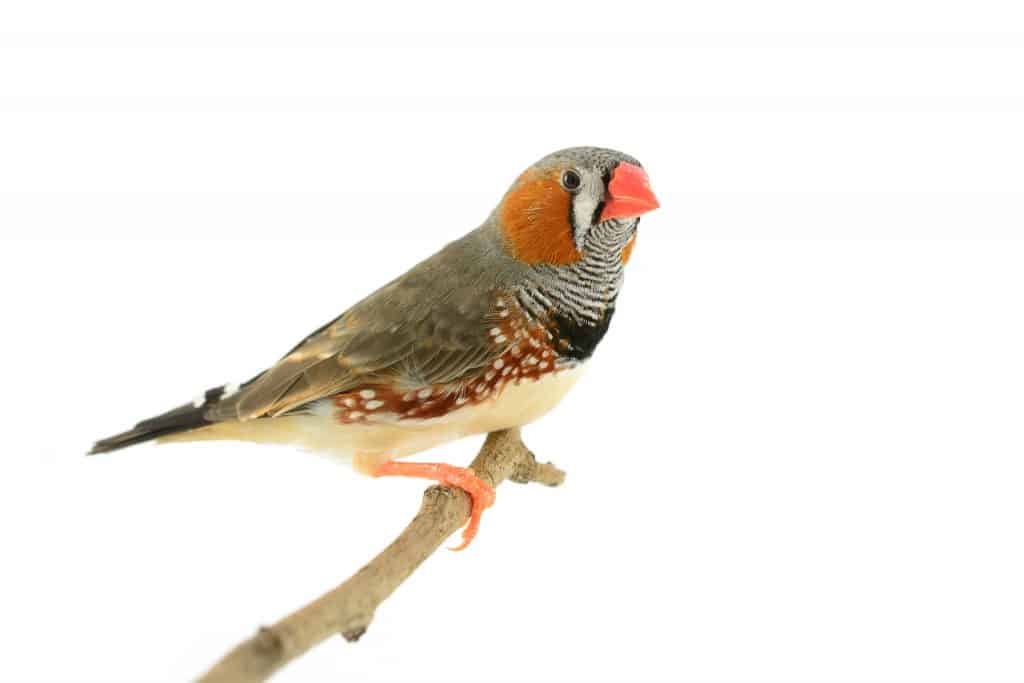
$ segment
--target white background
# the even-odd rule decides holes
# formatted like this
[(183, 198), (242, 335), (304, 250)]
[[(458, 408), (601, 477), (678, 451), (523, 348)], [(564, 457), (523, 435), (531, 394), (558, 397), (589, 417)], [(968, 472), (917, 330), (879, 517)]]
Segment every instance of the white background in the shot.
[[(434, 556), (382, 609), (361, 643), (331, 640), (280, 674), (277, 680), (1023, 680), (1024, 670), (1024, 25), (1015, 2), (744, 2), (416, 5), (238, 2), (5, 2), (0, 5), (0, 200), (4, 440), (1, 459), (0, 678), (12, 681), (182, 681), (197, 675), (238, 640), (336, 584), (390, 540), (418, 508), (423, 482), (365, 479), (327, 460), (279, 448), (226, 444), (143, 447), (95, 458), (82, 457), (90, 442), (188, 399), (203, 388), (248, 377), (369, 291), (480, 222), (520, 170), (550, 150), (582, 143), (620, 148), (644, 161), (664, 208), (644, 219), (614, 327), (578, 388), (555, 413), (525, 432), (531, 447), (570, 472), (564, 489), (504, 485), (471, 550)], [(424, 457), (465, 464), (479, 443), (450, 444)]]

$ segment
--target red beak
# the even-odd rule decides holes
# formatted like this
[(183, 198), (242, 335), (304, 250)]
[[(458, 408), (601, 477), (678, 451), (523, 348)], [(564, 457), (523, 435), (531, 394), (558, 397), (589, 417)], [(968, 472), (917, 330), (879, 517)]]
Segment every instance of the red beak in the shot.
[(608, 186), (608, 197), (600, 217), (601, 221), (613, 218), (629, 218), (636, 217), (658, 208), (660, 204), (651, 190), (648, 177), (645, 171), (636, 165), (621, 161), (614, 171), (612, 178)]

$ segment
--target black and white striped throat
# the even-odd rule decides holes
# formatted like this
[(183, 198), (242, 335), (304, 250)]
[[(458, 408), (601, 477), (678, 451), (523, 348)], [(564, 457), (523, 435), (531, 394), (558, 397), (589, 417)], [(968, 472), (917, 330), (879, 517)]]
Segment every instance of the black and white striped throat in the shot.
[(522, 285), (517, 293), (521, 306), (532, 318), (541, 319), (554, 314), (565, 316), (578, 325), (601, 326), (607, 318), (622, 285), (623, 277), (622, 251), (635, 233), (638, 219), (613, 219), (596, 224), (588, 232), (581, 259), (570, 265), (560, 266), (541, 264), (533, 267), (535, 276)]

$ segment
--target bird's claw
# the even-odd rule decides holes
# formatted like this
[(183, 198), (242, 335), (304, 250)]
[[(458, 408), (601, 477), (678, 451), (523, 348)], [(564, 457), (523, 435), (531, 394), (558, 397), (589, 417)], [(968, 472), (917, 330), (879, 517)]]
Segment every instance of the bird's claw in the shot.
[(483, 511), (494, 504), (495, 498), (495, 489), (484, 481), (469, 468), (460, 467), (443, 463), (419, 463), (387, 461), (372, 471), (373, 476), (404, 476), (434, 480), (442, 485), (458, 488), (464, 491), (470, 496), (472, 505), (470, 518), (463, 530), (461, 543), (449, 550), (460, 551), (468, 547), (478, 532)]

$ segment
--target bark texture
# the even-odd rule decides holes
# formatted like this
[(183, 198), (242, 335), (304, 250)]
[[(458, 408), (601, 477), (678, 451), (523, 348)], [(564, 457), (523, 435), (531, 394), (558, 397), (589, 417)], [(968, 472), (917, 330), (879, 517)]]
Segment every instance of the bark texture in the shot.
[[(260, 628), (256, 634), (231, 650), (198, 681), (202, 683), (246, 683), (266, 680), (276, 671), (331, 636), (338, 633), (350, 642), (358, 640), (371, 624), (376, 608), (386, 599), (454, 532), (467, 523), (470, 512), (469, 495), (458, 489), (434, 486), (425, 491), (420, 510), (399, 536), (367, 564), (340, 585), (271, 626)], [(565, 474), (553, 465), (538, 462), (522, 442), (518, 428), (490, 434), (470, 466), (481, 479), (496, 487), (506, 479), (521, 483), (536, 482), (555, 487), (563, 482)]]

